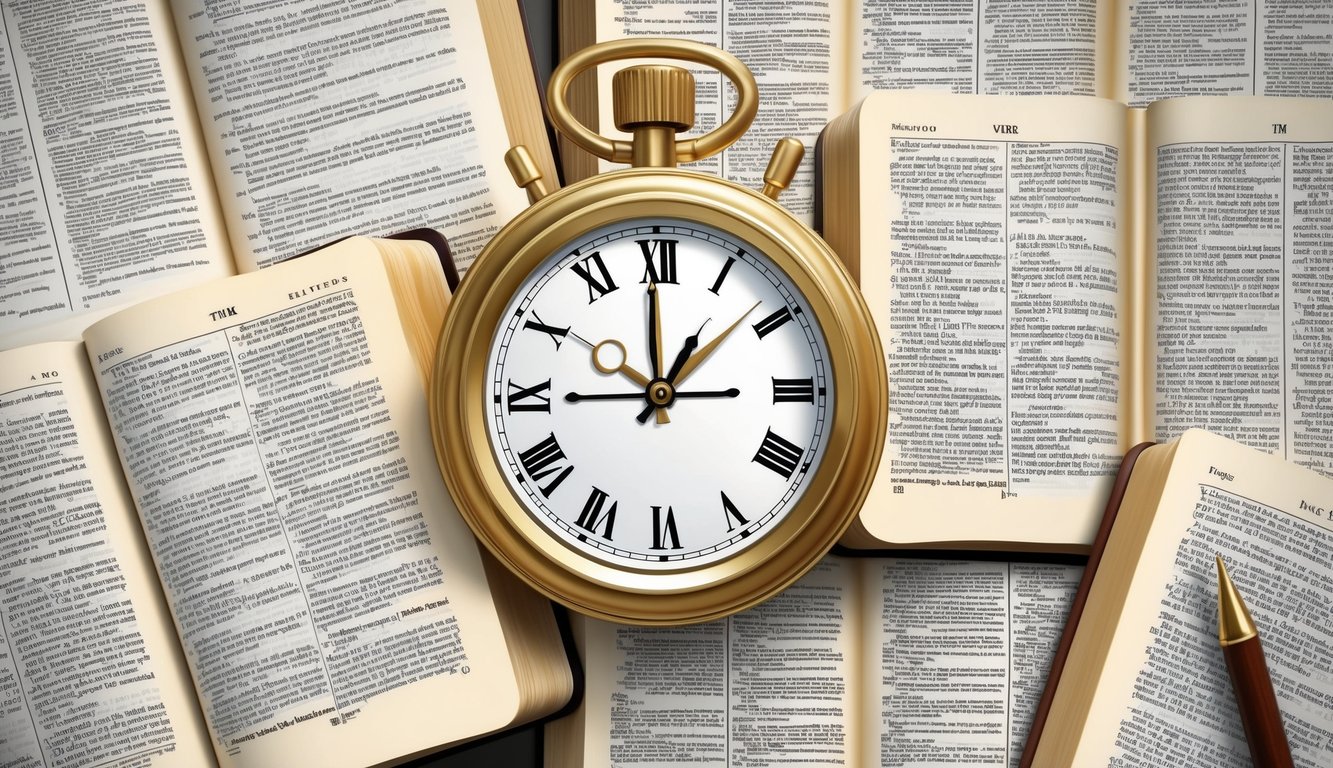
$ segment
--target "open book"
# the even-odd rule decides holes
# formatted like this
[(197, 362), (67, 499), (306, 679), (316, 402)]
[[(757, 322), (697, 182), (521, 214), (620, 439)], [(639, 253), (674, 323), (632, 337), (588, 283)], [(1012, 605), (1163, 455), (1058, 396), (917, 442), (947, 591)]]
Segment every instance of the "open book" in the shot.
[(581, 618), (575, 626), (587, 674), (583, 704), (575, 714), (545, 726), (546, 768), (603, 768), (607, 766), (709, 764), (740, 766), (799, 766), (936, 765), (962, 762), (1010, 766), (1017, 762), (1082, 566), (1052, 563), (831, 557), (777, 597), (740, 614), (707, 624), (668, 628), (627, 627)]
[(253, 271), (352, 232), (383, 234), (422, 226), (443, 231), (462, 269), (495, 231), (528, 204), (502, 164), (509, 143), (525, 143), (551, 179), (554, 167), (517, 0), (426, 0), (348, 5), (311, 1), (221, 4), (199, 0), (118, 0), (77, 6), (50, 2), (6, 3), (0, 16), (0, 161), (7, 183), (0, 202), (0, 349), (47, 340), (74, 339), (89, 322), (121, 306), (221, 275)]
[(1243, 768), (1252, 764), (1218, 637), (1216, 555), (1221, 554), (1257, 624), (1295, 764), (1304, 768), (1333, 765), (1333, 514), (1333, 480), (1202, 430), (1191, 430), (1172, 443), (1149, 447), (1126, 461), (1128, 480), (1122, 499), (1108, 506), (1104, 548), (1093, 555), (1100, 563), (1092, 573), (1080, 619), (1071, 618), (1065, 663), (1056, 667), (1044, 698), (1045, 725), (1034, 732), (1024, 759), (1034, 766), (1105, 765), (1128, 766), (1197, 765)]
[[(565, 56), (595, 42), (629, 36), (683, 37), (721, 47), (740, 58), (756, 75), (763, 98), (751, 133), (716, 159), (692, 164), (757, 190), (775, 140), (790, 134), (811, 146), (825, 123), (874, 89), (924, 89), (993, 94), (1071, 94), (1101, 96), (1139, 106), (1165, 97), (1210, 94), (1332, 96), (1333, 11), (1275, 0), (1217, 5), (1115, 0), (1056, 0), (893, 3), (880, 0), (835, 0), (807, 3), (706, 0), (565, 0), (561, 3), (560, 48)], [(618, 136), (610, 113), (610, 67), (574, 83), (572, 105), (581, 118), (607, 136)], [(698, 126), (711, 129), (730, 111), (721, 75), (700, 72)], [(808, 158), (782, 203), (800, 215), (810, 213), (813, 164)], [(597, 170), (596, 159), (566, 142), (561, 153), (569, 179), (582, 179)]]
[(532, 719), (562, 706), (573, 691), (569, 666), (550, 605), (483, 556), (440, 481), (427, 425), (424, 382), (448, 297), (436, 254), (422, 243), (354, 238), (261, 272), (224, 279), (132, 306), (91, 326), (80, 343), (52, 342), (0, 352), (0, 691), (0, 753), (15, 764), (90, 765), (135, 759), (135, 765), (362, 766), (394, 761)]
[(824, 235), (860, 282), (883, 341), (889, 373), (890, 419), (884, 461), (848, 545), (927, 544), (1087, 552), (1119, 457), (1133, 444), (1203, 426), (1326, 472), (1333, 471), (1333, 417), (1324, 405), (1333, 394), (1333, 379), (1322, 367), (1333, 332), (1324, 288), (1333, 254), (1333, 101), (1268, 97), (1191, 97), (1155, 103), (1144, 112), (1094, 97), (882, 93), (830, 124), (822, 142)]

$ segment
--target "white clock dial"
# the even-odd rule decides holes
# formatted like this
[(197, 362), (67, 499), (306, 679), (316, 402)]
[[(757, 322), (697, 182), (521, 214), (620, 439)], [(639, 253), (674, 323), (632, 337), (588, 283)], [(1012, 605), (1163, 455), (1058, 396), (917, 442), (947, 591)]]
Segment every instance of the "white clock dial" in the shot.
[(828, 347), (809, 305), (772, 261), (727, 233), (698, 224), (669, 219), (638, 219), (592, 232), (548, 258), (518, 289), (491, 344), (487, 370), (490, 443), (513, 491), (537, 521), (568, 546), (609, 563), (647, 570), (667, 570), (710, 563), (738, 554), (771, 530), (796, 504), (824, 454), (833, 402)]

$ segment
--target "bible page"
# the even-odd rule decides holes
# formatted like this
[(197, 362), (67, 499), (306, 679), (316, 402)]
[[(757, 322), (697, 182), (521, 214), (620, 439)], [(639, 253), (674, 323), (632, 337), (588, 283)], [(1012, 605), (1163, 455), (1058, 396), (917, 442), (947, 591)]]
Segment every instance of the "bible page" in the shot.
[(1125, 107), (1106, 100), (1077, 96), (996, 97), (922, 93), (887, 93), (870, 96), (860, 111), (860, 282), (884, 346), (889, 378), (889, 443), (860, 520), (878, 540), (898, 543), (953, 541), (1077, 549), (1090, 543), (1126, 443), (1126, 354), (1128, 236)]
[(362, 767), (493, 730), (514, 719), (519, 697), (476, 544), (446, 492), (435, 465), (419, 368), (408, 350), (383, 265), (369, 240), (351, 239), (293, 261), (136, 306), (90, 328), (87, 342), (118, 450), (223, 763), (238, 766), (300, 763)]
[[(1307, 768), (1333, 763), (1333, 621), (1329, 606), (1333, 604), (1333, 482), (1195, 429), (1181, 438), (1155, 518), (1150, 522), (1120, 619), (1109, 639), (1109, 652), (1099, 678), (1086, 688), (1096, 692), (1073, 764), (1107, 763), (1129, 768), (1174, 764), (1245, 768), (1251, 760), (1217, 634), (1217, 579), (1214, 555), (1221, 555), (1257, 624), (1296, 766)], [(1106, 550), (1112, 552), (1121, 533), (1119, 520)], [(1098, 610), (1095, 584), (1086, 610)], [(1077, 640), (1069, 658), (1072, 665), (1078, 649)], [(1062, 706), (1058, 696), (1051, 711)]]
[(907, 3), (890, 0), (861, 0), (854, 4), (854, 44), (861, 56), (848, 59), (850, 81), (859, 86), (858, 96), (865, 96), (872, 90), (938, 90), (961, 93), (1060, 95), (1102, 95), (1100, 75), (1109, 65), (1105, 42), (1111, 41), (1113, 0), (971, 0), (962, 3), (943, 0)]
[(769, 766), (856, 766), (853, 702), (861, 680), (856, 661), (857, 621), (855, 561), (826, 557), (815, 569), (775, 598), (734, 616), (704, 624), (668, 628), (623, 626), (586, 619), (583, 756), (587, 766), (644, 767), (689, 763), (734, 768)]
[(1157, 440), (1171, 439), (1191, 427), (1202, 427), (1327, 474), (1333, 474), (1333, 373), (1327, 365), (1333, 350), (1333, 324), (1328, 277), (1333, 261), (1333, 102), (1315, 100), (1231, 96), (1178, 99), (1156, 104), (1148, 109), (1148, 178), (1155, 205), (1149, 208), (1148, 318), (1149, 388), (1155, 401), (1149, 412)]
[(0, 6), (0, 174), (5, 180), (0, 209), (0, 349), (54, 340), (76, 340), (85, 326), (119, 306), (233, 272), (226, 235), (165, 0), (116, 0), (87, 4), (46, 0), (20, 0)]
[(445, 234), (461, 273), (498, 229), (527, 206), (526, 194), (513, 183), (502, 161), (509, 144), (476, 0), (385, 0), (348, 6), (313, 1), (237, 4), (219, 0), (175, 0), (173, 7), (240, 270), (255, 270), (349, 234), (382, 235), (418, 227), (434, 227)]
[(1119, 5), (1113, 97), (1134, 106), (1145, 106), (1156, 100), (1180, 96), (1207, 95), (1255, 95), (1315, 97), (1333, 97), (1333, 8), (1325, 3), (1278, 0), (1218, 0), (1206, 3), (1183, 3), (1172, 0), (1137, 0)]
[(1054, 563), (888, 558), (862, 560), (865, 623), (865, 711), (875, 720), (866, 730), (865, 763), (903, 768), (961, 763), (1016, 767), (1083, 569), (1079, 566)]
[(0, 757), (5, 765), (55, 767), (100, 765), (179, 766), (183, 768), (215, 763), (191, 681), (118, 464), (82, 344), (59, 342), (0, 352), (0, 549)]

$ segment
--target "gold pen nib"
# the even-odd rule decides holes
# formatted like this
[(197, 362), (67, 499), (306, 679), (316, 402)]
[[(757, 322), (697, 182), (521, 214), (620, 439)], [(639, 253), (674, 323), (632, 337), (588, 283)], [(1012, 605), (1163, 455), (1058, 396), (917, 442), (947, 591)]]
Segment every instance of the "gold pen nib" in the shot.
[(1258, 635), (1257, 627), (1241, 596), (1228, 574), (1221, 557), (1217, 554), (1218, 588), (1218, 611), (1219, 641), (1222, 646), (1227, 646), (1250, 639)]

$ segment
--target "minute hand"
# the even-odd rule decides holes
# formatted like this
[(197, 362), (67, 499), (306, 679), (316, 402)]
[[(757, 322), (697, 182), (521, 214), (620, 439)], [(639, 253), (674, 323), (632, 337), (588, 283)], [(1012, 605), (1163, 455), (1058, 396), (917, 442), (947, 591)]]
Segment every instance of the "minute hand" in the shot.
[(752, 306), (735, 321), (707, 344), (695, 351), (685, 362), (670, 382), (673, 387), (677, 386), (687, 378), (729, 335), (761, 302), (757, 302)]

